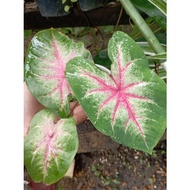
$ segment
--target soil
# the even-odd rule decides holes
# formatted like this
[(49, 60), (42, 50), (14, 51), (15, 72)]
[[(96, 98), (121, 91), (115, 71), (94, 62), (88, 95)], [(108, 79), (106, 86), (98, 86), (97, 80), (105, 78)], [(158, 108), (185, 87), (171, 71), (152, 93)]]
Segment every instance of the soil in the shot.
[(117, 190), (151, 190), (155, 189), (160, 190), (166, 190), (166, 143), (162, 141), (157, 147), (153, 155), (148, 155), (140, 151), (133, 150), (129, 148), (121, 146), (115, 150), (92, 152), (84, 154), (80, 154), (76, 155), (76, 164), (73, 179), (65, 179), (60, 181), (57, 186), (65, 190)]
[[(64, 178), (56, 183), (56, 189), (61, 190), (166, 190), (166, 175), (167, 171), (166, 164), (166, 140), (164, 140), (159, 142), (157, 146), (156, 146), (152, 155), (139, 151), (125, 147), (121, 145), (116, 149), (104, 150), (92, 152), (77, 154), (75, 158), (75, 165), (74, 174), (72, 179), (68, 178)], [(29, 178), (25, 169), (25, 180), (29, 179)], [(30, 190), (27, 184), (24, 190)]]
[[(166, 164), (166, 140), (161, 140), (155, 148), (152, 155), (126, 147), (119, 145), (118, 147), (114, 147), (110, 149), (106, 149), (77, 154), (75, 158), (75, 163), (74, 174), (72, 179), (68, 178), (64, 178), (55, 184), (57, 190), (155, 190), (166, 190), (166, 175), (167, 171)], [(92, 55), (94, 55), (102, 49), (106, 48), (109, 39), (111, 35), (109, 32), (113, 31), (113, 27), (108, 28), (98, 28), (86, 30), (80, 29), (66, 31), (66, 34), (70, 36), (72, 35), (75, 39), (84, 41), (86, 47), (91, 51)], [(25, 181), (24, 190), (30, 190), (29, 183), (29, 177), (27, 172), (25, 168), (24, 173), (24, 179)], [(25, 53), (28, 46), (30, 40), (35, 33), (34, 30), (30, 36), (24, 42), (24, 47)], [(128, 27), (122, 26), (122, 31), (128, 31)]]

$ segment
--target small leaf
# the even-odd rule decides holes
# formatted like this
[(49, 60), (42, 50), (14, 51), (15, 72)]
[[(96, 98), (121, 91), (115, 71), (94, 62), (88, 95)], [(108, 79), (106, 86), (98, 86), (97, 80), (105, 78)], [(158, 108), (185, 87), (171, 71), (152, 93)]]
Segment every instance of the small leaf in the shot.
[(62, 4), (64, 4), (66, 1), (67, 0), (62, 0)]
[(117, 185), (120, 185), (122, 183), (116, 179), (114, 179), (111, 181)]
[(80, 104), (95, 127), (101, 132), (109, 136), (117, 142), (130, 147), (150, 153), (156, 145), (164, 133), (166, 126), (166, 84), (154, 72), (149, 69), (147, 60), (141, 48), (137, 45), (135, 41), (126, 34), (118, 31), (114, 33), (108, 44), (108, 56), (112, 62), (110, 75), (100, 70), (93, 64), (89, 64), (89, 61), (82, 58), (75, 58), (67, 64), (66, 72), (66, 76), (69, 83)]
[(48, 185), (52, 184), (56, 182), (64, 176), (73, 160), (76, 153), (78, 149), (78, 140), (76, 127), (74, 119), (72, 117), (60, 120), (56, 123), (54, 123), (54, 114), (47, 109), (44, 109), (35, 115), (31, 122), (29, 131), (25, 139), (24, 144), (24, 162), (28, 172), (31, 178), (36, 182), (42, 182)]
[(26, 83), (31, 93), (36, 97), (38, 101), (46, 107), (50, 109), (60, 117), (66, 117), (69, 112), (69, 100), (68, 95), (72, 93), (65, 77), (65, 68), (68, 61), (77, 56), (83, 56), (88, 59), (92, 59), (89, 51), (85, 49), (83, 43), (76, 43), (65, 35), (52, 28), (50, 29), (41, 31), (36, 34), (31, 41), (27, 53), (25, 63), (25, 77)]
[(70, 7), (71, 6), (67, 5), (64, 7), (64, 11), (67, 12), (69, 11)]

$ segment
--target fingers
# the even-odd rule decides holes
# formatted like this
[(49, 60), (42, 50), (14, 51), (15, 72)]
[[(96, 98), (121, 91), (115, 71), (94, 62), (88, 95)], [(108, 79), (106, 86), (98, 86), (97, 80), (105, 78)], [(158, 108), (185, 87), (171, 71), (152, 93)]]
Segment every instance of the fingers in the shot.
[(75, 120), (76, 125), (77, 125), (81, 123), (87, 119), (87, 118), (86, 114), (82, 108), (79, 104), (78, 102), (71, 102), (70, 105), (71, 112), (70, 115), (72, 115)]
[[(41, 110), (45, 108), (45, 107), (38, 102), (32, 95), (28, 89), (26, 83), (24, 83), (24, 137), (25, 137), (29, 129), (29, 126), (32, 119), (35, 114)], [(81, 106), (77, 103), (79, 102), (71, 102), (70, 104), (70, 108), (71, 112), (70, 115), (73, 116), (74, 119), (76, 124), (77, 125), (86, 120), (87, 118), (87, 117)], [(56, 120), (56, 121), (60, 119), (58, 118), (54, 119)]]
[[(77, 103), (79, 102), (71, 102), (70, 105), (70, 109), (71, 111), (69, 115), (73, 116), (74, 119), (76, 124), (77, 125), (81, 123), (87, 119), (87, 117), (81, 106)], [(57, 121), (61, 118), (56, 117), (55, 116), (55, 121)]]

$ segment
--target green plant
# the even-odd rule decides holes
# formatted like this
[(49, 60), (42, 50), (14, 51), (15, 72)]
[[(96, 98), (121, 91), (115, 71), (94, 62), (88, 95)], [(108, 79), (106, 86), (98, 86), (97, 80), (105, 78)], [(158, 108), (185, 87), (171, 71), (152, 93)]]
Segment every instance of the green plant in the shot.
[[(95, 65), (90, 52), (86, 49), (82, 43), (77, 43), (70, 39), (65, 35), (52, 28), (47, 30), (43, 30), (37, 33), (32, 39), (28, 49), (25, 64), (25, 81), (30, 91), (43, 106), (47, 107), (35, 115), (31, 122), (29, 131), (24, 142), (24, 161), (29, 174), (35, 182), (42, 182), (48, 185), (53, 184), (63, 177), (70, 165), (77, 151), (78, 145), (78, 141), (76, 127), (74, 120), (70, 115), (70, 102), (77, 100), (82, 107), (93, 124), (99, 131), (109, 136), (117, 142), (126, 146), (146, 152), (151, 153), (163, 134), (166, 128), (166, 84), (155, 72), (150, 70), (149, 65), (149, 61), (140, 46), (128, 35), (120, 31), (115, 32), (109, 42), (108, 47), (108, 57), (112, 63), (110, 71), (106, 72)], [(160, 53), (165, 53), (162, 47), (157, 40), (151, 46), (157, 54), (155, 59), (160, 59)], [(59, 117), (60, 121), (55, 121), (55, 116)], [(126, 9), (126, 2), (121, 1)], [(151, 39), (156, 37), (151, 33)], [(146, 34), (150, 32), (150, 29)]]
[(64, 9), (65, 12), (69, 12), (70, 8), (72, 7), (74, 2), (77, 2), (77, 0), (62, 0), (62, 2)]
[(166, 38), (166, 0), (154, 0), (156, 1), (148, 0), (150, 1), (142, 0), (141, 1), (135, 0), (132, 1), (128, 0), (120, 0), (120, 1), (124, 8), (127, 13), (131, 18), (142, 35), (148, 43), (150, 47), (153, 51), (154, 52), (153, 56), (161, 56), (162, 58), (160, 62), (163, 68), (166, 70), (167, 68), (165, 60), (166, 60), (166, 52), (165, 47), (161, 44), (151, 28), (151, 26), (152, 22), (148, 23), (141, 16), (139, 12), (136, 8), (136, 7), (147, 14), (150, 17), (147, 19), (151, 19), (154, 20), (159, 27), (159, 31), (160, 30), (163, 32), (164, 38)]
[[(31, 177), (38, 182), (42, 181), (47, 184), (53, 184), (64, 175), (76, 153), (78, 145), (76, 127), (74, 121), (69, 115), (69, 104), (73, 99), (77, 99), (89, 118), (97, 129), (103, 133), (109, 136), (119, 143), (137, 149), (150, 153), (162, 136), (166, 126), (166, 89), (165, 82), (160, 79), (156, 74), (149, 69), (147, 60), (141, 48), (127, 35), (122, 32), (116, 32), (110, 40), (108, 47), (108, 54), (112, 62), (111, 71), (111, 75), (99, 69), (93, 62), (89, 52), (85, 49), (81, 43), (76, 43), (54, 29), (51, 29), (38, 32), (30, 44), (27, 54), (25, 65), (25, 79), (29, 89), (39, 102), (48, 108), (41, 111), (35, 115), (31, 123), (29, 132), (25, 139), (25, 164)], [(61, 118), (56, 124), (54, 121), (54, 114)], [(53, 175), (56, 171), (56, 176)]]

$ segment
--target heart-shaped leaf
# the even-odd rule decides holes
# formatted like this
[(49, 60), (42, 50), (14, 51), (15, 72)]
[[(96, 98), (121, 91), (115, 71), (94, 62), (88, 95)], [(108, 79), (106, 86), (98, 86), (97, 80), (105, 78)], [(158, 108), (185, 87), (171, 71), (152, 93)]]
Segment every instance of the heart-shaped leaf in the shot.
[(111, 76), (99, 69), (93, 64), (89, 64), (89, 61), (82, 58), (75, 58), (67, 64), (66, 75), (68, 81), (76, 97), (89, 118), (97, 129), (103, 133), (109, 136), (119, 143), (140, 150), (151, 153), (165, 131), (166, 125), (166, 84), (153, 72), (149, 69), (147, 60), (142, 50), (135, 42), (135, 41), (126, 34), (122, 32), (115, 32), (108, 44), (108, 53), (109, 57), (112, 62), (111, 69)]
[(68, 61), (77, 56), (82, 56), (88, 59), (92, 59), (89, 51), (85, 49), (83, 43), (77, 43), (67, 37), (63, 34), (52, 28), (50, 29), (41, 31), (36, 34), (31, 41), (27, 51), (25, 63), (25, 79), (28, 87), (31, 93), (36, 97), (38, 101), (46, 107), (50, 109), (60, 117), (66, 117), (69, 112), (69, 99), (68, 95), (72, 93), (65, 77), (65, 68)]
[(54, 114), (47, 109), (44, 109), (35, 115), (31, 122), (29, 131), (25, 139), (24, 144), (24, 162), (28, 172), (31, 178), (36, 182), (42, 182), (48, 185), (56, 182), (64, 176), (73, 160), (77, 152), (78, 148), (78, 139), (76, 127), (74, 119), (71, 117), (64, 119), (59, 120), (57, 123), (54, 123)]

